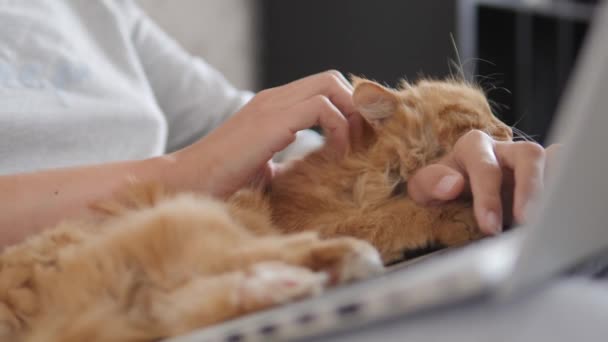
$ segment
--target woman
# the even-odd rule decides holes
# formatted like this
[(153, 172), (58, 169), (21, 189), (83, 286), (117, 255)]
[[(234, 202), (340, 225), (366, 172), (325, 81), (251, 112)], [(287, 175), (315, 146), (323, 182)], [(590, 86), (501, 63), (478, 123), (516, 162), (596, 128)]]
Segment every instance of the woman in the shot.
[[(203, 62), (188, 55), (130, 0), (82, 1), (32, 0), (4, 2), (0, 7), (0, 109), (0, 248), (16, 243), (28, 236), (65, 218), (85, 214), (89, 202), (108, 196), (134, 178), (143, 181), (160, 181), (172, 190), (195, 190), (226, 197), (255, 177), (271, 178), (279, 169), (271, 161), (272, 156), (295, 140), (297, 132), (318, 124), (324, 129), (328, 141), (339, 154), (346, 151), (349, 139), (357, 139), (361, 130), (361, 119), (351, 102), (352, 87), (338, 71), (328, 71), (253, 95), (235, 90), (219, 73)], [(459, 140), (454, 151), (439, 162), (421, 169), (408, 183), (408, 193), (421, 204), (432, 204), (453, 199), (470, 190), (473, 196), (476, 216), (482, 229), (490, 234), (500, 231), (504, 216), (524, 220), (526, 204), (542, 187), (547, 151), (535, 143), (498, 143), (480, 131), (474, 131)], [(502, 182), (514, 184), (513, 212), (503, 213), (500, 192)]]

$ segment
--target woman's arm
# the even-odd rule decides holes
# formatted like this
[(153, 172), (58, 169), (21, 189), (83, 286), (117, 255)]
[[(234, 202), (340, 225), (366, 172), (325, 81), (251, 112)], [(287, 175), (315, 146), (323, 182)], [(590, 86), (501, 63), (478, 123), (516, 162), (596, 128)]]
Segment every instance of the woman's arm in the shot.
[(0, 248), (16, 243), (27, 237), (55, 224), (60, 220), (73, 217), (80, 217), (89, 213), (88, 206), (94, 201), (110, 197), (114, 192), (120, 189), (134, 179), (142, 181), (159, 181), (169, 184), (169, 170), (175, 166), (175, 159), (168, 156), (138, 161), (130, 161), (90, 166), (49, 170), (31, 173), (0, 176), (0, 239)]
[(272, 175), (273, 171), (269, 161), (276, 152), (282, 150), (295, 139), (296, 132), (317, 125), (322, 127), (328, 137), (327, 141), (341, 154), (348, 148), (349, 126), (347, 119), (358, 117), (352, 103), (352, 89), (342, 75), (334, 70), (305, 78), (280, 87), (262, 91), (237, 113), (207, 136), (191, 145), (165, 156), (139, 161), (129, 161), (91, 166), (50, 170), (31, 173), (0, 176), (0, 248), (16, 243), (27, 237), (55, 224), (63, 219), (85, 215), (91, 202), (107, 198), (130, 182), (134, 178), (141, 182), (158, 181), (173, 191), (192, 191), (203, 192), (220, 197), (228, 196), (255, 178)]

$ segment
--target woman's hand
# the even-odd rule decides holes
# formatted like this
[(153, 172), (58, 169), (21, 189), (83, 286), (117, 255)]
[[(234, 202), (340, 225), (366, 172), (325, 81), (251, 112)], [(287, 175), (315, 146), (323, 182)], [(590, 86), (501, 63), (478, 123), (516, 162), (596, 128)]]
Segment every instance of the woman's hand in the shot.
[(329, 142), (341, 154), (348, 148), (349, 128), (349, 118), (358, 119), (351, 101), (352, 91), (351, 86), (339, 72), (330, 71), (302, 79), (284, 86), (263, 91), (240, 111), (210, 134), (191, 146), (172, 154), (143, 160), (135, 160), (0, 176), (0, 216), (0, 250), (64, 219), (92, 215), (88, 207), (91, 203), (108, 198), (134, 180), (142, 182), (161, 182), (171, 190), (200, 191), (226, 197), (256, 177), (272, 175), (273, 169), (269, 161), (273, 154), (287, 146), (295, 138), (295, 132), (319, 124), (325, 131)]
[(482, 132), (475, 129), (459, 139), (450, 153), (436, 163), (420, 169), (408, 182), (408, 193), (418, 204), (431, 205), (452, 200), (466, 193), (470, 193), (473, 199), (475, 215), (482, 231), (488, 234), (496, 234), (502, 230), (503, 218), (508, 222), (513, 217), (517, 223), (525, 222), (529, 203), (542, 189), (546, 171), (558, 148), (555, 144), (546, 149), (534, 142), (499, 142)]
[(275, 170), (270, 160), (274, 154), (288, 146), (295, 138), (295, 132), (317, 125), (321, 126), (327, 138), (327, 143), (334, 147), (336, 153), (343, 153), (348, 149), (349, 135), (349, 119), (355, 120), (359, 118), (352, 102), (352, 86), (338, 71), (329, 71), (301, 79), (283, 86), (261, 91), (241, 110), (210, 134), (194, 144), (169, 156), (175, 160), (175, 170), (167, 181), (179, 189), (195, 189), (211, 193), (218, 196), (227, 196), (255, 178), (269, 179)]

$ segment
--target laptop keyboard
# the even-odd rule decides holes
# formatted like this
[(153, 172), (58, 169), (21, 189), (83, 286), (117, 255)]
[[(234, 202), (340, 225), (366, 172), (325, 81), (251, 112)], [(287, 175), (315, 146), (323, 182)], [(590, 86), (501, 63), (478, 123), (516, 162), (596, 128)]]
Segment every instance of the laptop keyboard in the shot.
[(604, 280), (608, 279), (608, 251), (605, 251), (597, 256), (576, 266), (567, 272), (566, 273), (567, 275), (576, 276), (581, 276), (588, 277), (594, 279), (600, 280)]
[[(322, 297), (311, 298), (285, 306), (258, 313), (197, 332), (169, 340), (173, 342), (251, 342), (284, 340), (287, 336), (296, 340), (339, 328), (343, 329), (398, 315), (404, 315), (442, 305), (449, 305), (462, 300), (482, 295), (484, 285), (471, 279), (475, 278), (476, 271), (466, 266), (470, 264), (471, 258), (480, 257), (486, 254), (480, 253), (496, 246), (503, 249), (514, 246), (516, 236), (507, 237), (505, 233), (501, 239), (483, 239), (466, 247), (445, 248), (426, 255), (391, 265), (383, 275), (362, 281), (330, 289), (324, 293)], [(423, 272), (418, 275), (408, 271), (402, 272), (406, 268), (422, 268), (424, 263), (429, 262), (437, 257), (451, 262), (437, 262), (435, 270), (444, 270), (434, 273)], [(469, 253), (457, 253), (462, 248), (468, 249)], [(454, 270), (458, 270), (458, 277), (454, 277)]]

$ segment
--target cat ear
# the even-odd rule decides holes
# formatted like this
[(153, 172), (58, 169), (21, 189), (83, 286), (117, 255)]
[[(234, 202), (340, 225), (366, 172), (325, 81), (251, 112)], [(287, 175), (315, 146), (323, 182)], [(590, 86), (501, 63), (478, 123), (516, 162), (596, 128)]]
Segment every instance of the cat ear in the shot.
[(366, 120), (375, 127), (384, 119), (391, 117), (397, 110), (400, 102), (399, 98), (395, 92), (374, 82), (357, 78), (353, 78), (354, 91), (353, 96), (353, 101), (356, 108)]

